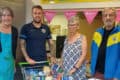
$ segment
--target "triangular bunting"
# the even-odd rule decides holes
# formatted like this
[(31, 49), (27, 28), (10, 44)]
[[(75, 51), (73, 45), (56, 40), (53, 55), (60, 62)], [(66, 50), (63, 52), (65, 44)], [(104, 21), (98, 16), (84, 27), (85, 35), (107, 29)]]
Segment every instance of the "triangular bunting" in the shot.
[(46, 11), (44, 12), (45, 16), (45, 17), (49, 23), (50, 23), (53, 18), (56, 14), (56, 12), (50, 11)]
[(117, 13), (116, 20), (118, 22), (120, 22), (120, 10), (117, 10), (117, 11), (116, 15)]
[(77, 11), (65, 11), (64, 14), (66, 17), (68, 21), (71, 17), (76, 15)]
[(96, 16), (98, 12), (98, 10), (87, 10), (83, 11), (86, 18), (89, 24), (91, 24)]

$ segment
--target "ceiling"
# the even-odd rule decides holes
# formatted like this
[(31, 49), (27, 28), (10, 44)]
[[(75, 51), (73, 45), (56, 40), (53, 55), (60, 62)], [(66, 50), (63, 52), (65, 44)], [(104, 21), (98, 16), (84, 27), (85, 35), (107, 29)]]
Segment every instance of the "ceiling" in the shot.
[(113, 1), (120, 1), (118, 0), (41, 0), (39, 1), (43, 4), (53, 4), (58, 3), (56, 4), (61, 3), (77, 3), (80, 2), (78, 3), (85, 2), (103, 2), (110, 1), (108, 2)]

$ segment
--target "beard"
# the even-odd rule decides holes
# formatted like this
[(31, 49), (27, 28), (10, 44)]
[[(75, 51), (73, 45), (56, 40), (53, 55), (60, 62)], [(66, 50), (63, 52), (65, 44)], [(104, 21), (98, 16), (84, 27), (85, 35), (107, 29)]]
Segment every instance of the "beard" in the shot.
[(107, 21), (103, 24), (106, 26), (114, 26), (115, 23), (112, 21)]
[(37, 24), (41, 23), (41, 20), (37, 20), (33, 19), (33, 22)]

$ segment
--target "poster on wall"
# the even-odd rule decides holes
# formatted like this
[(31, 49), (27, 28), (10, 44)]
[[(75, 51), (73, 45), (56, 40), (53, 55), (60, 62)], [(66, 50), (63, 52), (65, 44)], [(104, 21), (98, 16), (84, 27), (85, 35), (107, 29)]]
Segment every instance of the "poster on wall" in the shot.
[(61, 27), (61, 25), (49, 25), (50, 30), (52, 35), (52, 39), (55, 40), (56, 40), (56, 37), (62, 35), (60, 36), (67, 35), (67, 28), (65, 27)]
[(56, 40), (56, 36), (60, 35), (60, 31), (61, 27), (60, 25), (49, 25), (50, 30), (52, 34), (52, 39), (55, 40)]

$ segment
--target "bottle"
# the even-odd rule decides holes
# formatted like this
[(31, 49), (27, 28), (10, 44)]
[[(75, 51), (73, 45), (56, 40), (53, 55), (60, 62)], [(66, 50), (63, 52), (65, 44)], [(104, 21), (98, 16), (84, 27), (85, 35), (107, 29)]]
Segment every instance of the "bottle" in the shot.
[(69, 75), (66, 73), (64, 73), (62, 77), (62, 80), (69, 80)]
[(30, 80), (34, 80), (34, 73), (33, 69), (30, 69)]
[(53, 77), (51, 76), (46, 76), (45, 80), (53, 80)]
[(62, 74), (59, 73), (57, 76), (57, 80), (61, 80)]
[(73, 77), (71, 76), (69, 76), (69, 80), (73, 80)]
[(40, 71), (39, 74), (40, 80), (45, 80), (45, 73), (42, 71)]

